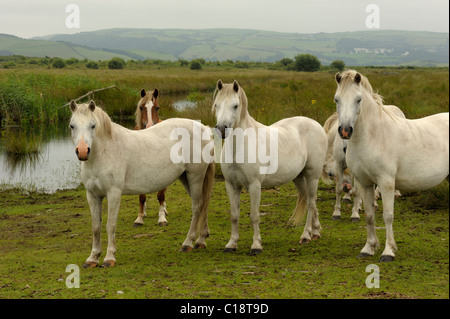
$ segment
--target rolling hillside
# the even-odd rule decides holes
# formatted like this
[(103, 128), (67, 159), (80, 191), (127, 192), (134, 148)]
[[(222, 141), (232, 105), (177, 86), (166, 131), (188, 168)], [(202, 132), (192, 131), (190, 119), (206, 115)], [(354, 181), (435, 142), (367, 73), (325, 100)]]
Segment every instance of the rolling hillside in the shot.
[(89, 59), (106, 59), (102, 56), (119, 56), (125, 59), (158, 59), (167, 60), (204, 58), (213, 61), (236, 60), (273, 62), (285, 57), (291, 58), (300, 53), (311, 53), (319, 57), (323, 64), (328, 64), (334, 60), (341, 59), (348, 65), (409, 65), (432, 66), (449, 66), (449, 33), (443, 33), (406, 31), (388, 31), (371, 30), (356, 32), (306, 34), (237, 29), (206, 29), (200, 30), (178, 29), (108, 29), (89, 32), (82, 32), (70, 35), (63, 34), (51, 35), (31, 40), (12, 37), (5, 42), (17, 42), (5, 46), (3, 38), (0, 38), (0, 52), (11, 52), (15, 54), (32, 55), (53, 53), (61, 57), (85, 57)]
[(71, 58), (94, 60), (108, 60), (115, 56), (127, 59), (131, 58), (127, 55), (120, 54), (116, 52), (109, 52), (102, 49), (96, 49), (74, 44), (53, 41), (34, 39), (24, 39), (12, 35), (0, 34), (0, 55), (19, 55), (37, 57), (43, 57), (47, 56), (52, 57), (58, 57), (66, 59)]

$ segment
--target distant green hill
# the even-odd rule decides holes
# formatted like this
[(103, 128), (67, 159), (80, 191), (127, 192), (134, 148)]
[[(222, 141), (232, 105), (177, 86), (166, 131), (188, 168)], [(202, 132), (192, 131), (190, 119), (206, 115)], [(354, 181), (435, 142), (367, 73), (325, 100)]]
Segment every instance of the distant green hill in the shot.
[(12, 35), (0, 34), (0, 55), (19, 55), (37, 57), (43, 57), (47, 56), (52, 57), (60, 57), (65, 59), (72, 58), (94, 60), (108, 60), (115, 56), (127, 59), (131, 59), (128, 55), (124, 55), (116, 52), (110, 52), (100, 49), (95, 49), (83, 46), (60, 42), (46, 40), (32, 39), (24, 39)]
[[(337, 59), (341, 59), (348, 65), (398, 65), (449, 66), (449, 33), (383, 30), (372, 30), (353, 32), (307, 34), (275, 32), (241, 29), (205, 29), (201, 30), (179, 29), (108, 29), (91, 32), (84, 32), (68, 35), (63, 34), (46, 36), (35, 40), (27, 40), (15, 38), (15, 41), (24, 41), (28, 43), (16, 44), (15, 51), (3, 45), (3, 38), (0, 38), (0, 51), (10, 51), (16, 54), (33, 55), (37, 52), (51, 56), (56, 55), (63, 57), (86, 57), (90, 59), (108, 59), (112, 56), (119, 56), (125, 59), (158, 59), (167, 60), (204, 58), (213, 61), (236, 60), (273, 62), (285, 57), (292, 58), (299, 53), (310, 53), (315, 55), (326, 65)], [(47, 46), (52, 51), (46, 51)], [(29, 41), (35, 41), (31, 45)]]

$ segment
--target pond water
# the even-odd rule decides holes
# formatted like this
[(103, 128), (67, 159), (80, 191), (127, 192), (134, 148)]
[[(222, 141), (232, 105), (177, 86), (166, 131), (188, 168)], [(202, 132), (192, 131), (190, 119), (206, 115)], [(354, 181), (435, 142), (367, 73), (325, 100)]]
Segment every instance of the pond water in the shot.
[(36, 154), (20, 157), (10, 155), (3, 151), (0, 154), (0, 189), (11, 187), (19, 188), (26, 191), (34, 191), (48, 193), (53, 193), (58, 190), (75, 188), (79, 186), (81, 182), (79, 173), (80, 167), (80, 163), (75, 154), (72, 140), (68, 136), (52, 140), (42, 145), (40, 151)]
[[(32, 130), (23, 131), (18, 128), (12, 129), (0, 129), (0, 190), (6, 188), (17, 188), (27, 191), (33, 191), (47, 193), (53, 193), (59, 190), (76, 188), (81, 184), (80, 173), (80, 163), (76, 156), (67, 123), (63, 123), (57, 128), (52, 128), (44, 129), (39, 132), (32, 132)], [(4, 145), (9, 138), (20, 135), (27, 137), (32, 136), (40, 136), (34, 140), (37, 140), (39, 144), (38, 152), (29, 155), (19, 156), (8, 153), (5, 149)], [(180, 97), (171, 104), (177, 111), (181, 111), (187, 108), (194, 108), (197, 104), (186, 99), (186, 97)], [(135, 124), (129, 121), (125, 122), (116, 122), (131, 129)]]
[[(18, 188), (25, 191), (47, 193), (53, 193), (58, 190), (71, 189), (77, 188), (81, 184), (80, 173), (80, 162), (75, 153), (75, 147), (70, 137), (70, 131), (65, 122), (57, 128), (52, 128), (44, 129), (39, 132), (34, 132), (31, 130), (24, 131), (17, 128), (13, 130), (0, 130), (1, 135), (0, 142), (0, 190), (6, 188)], [(7, 140), (12, 138), (12, 136), (23, 136), (36, 142), (39, 146), (36, 153), (29, 154), (20, 156), (15, 154), (7, 153), (6, 148)], [(131, 127), (135, 124), (130, 122), (120, 123), (126, 127)]]

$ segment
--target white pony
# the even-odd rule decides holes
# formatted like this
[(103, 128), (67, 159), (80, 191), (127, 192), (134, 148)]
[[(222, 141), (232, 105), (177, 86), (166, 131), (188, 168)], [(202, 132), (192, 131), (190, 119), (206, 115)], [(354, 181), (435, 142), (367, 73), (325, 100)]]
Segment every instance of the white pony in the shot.
[(382, 103), (381, 97), (374, 93), (368, 79), (352, 69), (335, 75), (337, 86), (335, 98), (339, 120), (338, 132), (341, 138), (348, 140), (346, 157), (347, 165), (357, 181), (358, 188), (362, 196), (366, 215), (367, 231), (367, 241), (359, 256), (362, 257), (373, 256), (379, 244), (375, 231), (373, 202), (374, 198), (373, 185), (378, 185), (381, 193), (383, 204), (383, 214), (386, 230), (386, 245), (379, 261), (386, 262), (391, 261), (395, 258), (396, 245), (393, 232), (394, 202), (394, 195), (395, 189), (402, 191), (416, 191), (428, 189), (441, 183), (449, 174), (449, 113), (442, 113), (415, 120), (410, 120), (392, 115)]
[[(324, 125), (324, 129), (327, 134), (328, 142), (328, 147), (326, 159), (322, 175), (322, 180), (328, 184), (332, 179), (336, 185), (336, 201), (332, 217), (332, 220), (340, 220), (341, 216), (341, 193), (345, 193), (342, 201), (347, 202), (351, 202), (351, 196), (354, 195), (354, 204), (352, 210), (351, 221), (358, 222), (360, 221), (359, 211), (361, 210), (362, 199), (357, 187), (353, 182), (353, 177), (347, 166), (346, 159), (347, 140), (341, 139), (338, 133), (338, 115), (336, 111), (327, 119)], [(394, 115), (405, 118), (404, 114), (396, 105), (385, 105), (385, 108)], [(375, 195), (374, 206), (378, 207), (376, 200), (380, 197), (378, 186), (375, 190)], [(400, 192), (396, 189), (396, 198), (400, 196)]]
[[(217, 84), (212, 110), (217, 120), (216, 130), (225, 140), (221, 155), (221, 166), (231, 207), (231, 237), (224, 251), (236, 251), (239, 234), (239, 224), (240, 194), (243, 186), (249, 191), (251, 200), (251, 209), (250, 216), (254, 232), (251, 254), (262, 253), (262, 245), (259, 227), (259, 210), (261, 195), (261, 187), (270, 187), (287, 183), (293, 181), (298, 191), (298, 195), (296, 207), (291, 219), (293, 223), (298, 225), (307, 209), (307, 219), (303, 234), (300, 239), (300, 243), (307, 243), (320, 237), (321, 228), (316, 204), (318, 184), (325, 158), (327, 145), (325, 132), (319, 123), (306, 117), (295, 117), (284, 119), (270, 126), (265, 126), (252, 118), (249, 114), (247, 108), (247, 98), (244, 91), (235, 80), (233, 84), (223, 84), (220, 79)], [(264, 157), (269, 153), (270, 160)]]
[[(199, 235), (195, 248), (206, 247), (205, 239), (209, 233), (207, 222), (207, 211), (213, 184), (214, 174), (214, 162), (208, 164), (203, 161), (199, 163), (186, 162), (174, 163), (170, 155), (172, 146), (178, 141), (169, 139), (170, 133), (176, 129), (182, 129), (192, 133), (194, 123), (201, 126), (202, 131), (208, 130), (210, 137), (210, 129), (194, 121), (185, 119), (170, 119), (146, 130), (130, 130), (112, 122), (105, 112), (93, 102), (78, 105), (73, 101), (69, 104), (73, 114), (70, 120), (70, 127), (73, 141), (76, 146), (76, 154), (81, 162), (81, 179), (86, 189), (87, 199), (90, 207), (92, 220), (93, 241), (91, 254), (83, 267), (96, 267), (99, 263), (98, 259), (101, 253), (100, 233), (101, 229), (102, 199), (107, 196), (108, 206), (108, 218), (106, 226), (108, 237), (108, 243), (107, 252), (102, 265), (106, 267), (115, 266), (115, 254), (116, 250), (115, 233), (121, 197), (122, 194), (136, 195), (155, 192), (165, 188), (179, 178), (192, 199), (192, 219), (189, 231), (182, 247), (182, 251), (189, 251), (194, 247), (193, 242), (198, 231)], [(202, 145), (208, 142), (202, 139)]]

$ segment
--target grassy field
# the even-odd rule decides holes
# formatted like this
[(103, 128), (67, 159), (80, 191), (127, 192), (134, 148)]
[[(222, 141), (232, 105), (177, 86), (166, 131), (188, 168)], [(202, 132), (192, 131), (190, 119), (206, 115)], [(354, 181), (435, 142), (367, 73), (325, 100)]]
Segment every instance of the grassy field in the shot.
[[(209, 211), (209, 223), (211, 231), (207, 249), (186, 254), (178, 252), (188, 230), (190, 218), (190, 201), (179, 181), (170, 186), (166, 196), (169, 214), (167, 227), (157, 227), (157, 203), (155, 194), (151, 196), (145, 226), (137, 228), (132, 226), (138, 211), (138, 196), (123, 196), (117, 231), (117, 266), (110, 269), (100, 268), (86, 270), (81, 268), (91, 249), (90, 214), (83, 187), (53, 194), (24, 193), (19, 190), (0, 190), (0, 298), (301, 298), (449, 298), (449, 221), (448, 217), (449, 187), (446, 181), (431, 191), (404, 195), (396, 201), (394, 225), (395, 236), (399, 250), (394, 263), (378, 264), (379, 255), (366, 259), (356, 259), (366, 240), (365, 222), (350, 223), (351, 206), (343, 206), (342, 221), (331, 221), (334, 202), (334, 186), (319, 184), (318, 205), (323, 230), (321, 239), (304, 246), (297, 244), (303, 228), (291, 228), (287, 223), (295, 204), (295, 189), (293, 185), (264, 190), (261, 203), (261, 230), (264, 252), (257, 256), (249, 255), (252, 235), (249, 213), (249, 197), (247, 193), (242, 194), (239, 250), (234, 253), (222, 253), (230, 234), (229, 205), (223, 180), (217, 176)], [(94, 98), (113, 118), (133, 116), (141, 88), (160, 90), (160, 115), (163, 119), (176, 116), (202, 120), (205, 124), (214, 125), (211, 113), (212, 93), (219, 78), (226, 82), (238, 80), (247, 93), (250, 112), (258, 121), (269, 124), (286, 117), (303, 114), (322, 123), (336, 110), (332, 99), (336, 88), (333, 71), (309, 73), (248, 69), (205, 68), (200, 71), (176, 68), (155, 68), (145, 70), (56, 70), (52, 69), (0, 70), (1, 109), (4, 122), (13, 121), (16, 113), (19, 120), (32, 127), (46, 127), (36, 117), (52, 118), (56, 122), (68, 121), (71, 112), (61, 105), (93, 89), (116, 84), (119, 88), (97, 93)], [(397, 104), (410, 119), (449, 110), (449, 69), (357, 69), (367, 76), (375, 90), (384, 96), (386, 104)], [(69, 263), (80, 266), (80, 289), (66, 288), (66, 267)], [(368, 274), (365, 267), (375, 263), (380, 269), (380, 288), (367, 289), (365, 282)], [(173, 106), (173, 102), (188, 96), (195, 96), (198, 107), (179, 112)], [(378, 237), (383, 246), (385, 237), (380, 203), (376, 224)], [(106, 252), (106, 232), (102, 235), (103, 247)], [(9, 97), (12, 104), (5, 103), (5, 96)], [(14, 107), (20, 107), (20, 115)]]
[[(448, 248), (449, 234), (448, 211), (448, 185), (446, 181), (434, 190), (414, 195), (406, 194), (397, 201), (394, 228), (399, 250), (394, 263), (378, 263), (379, 255), (366, 259), (356, 258), (366, 239), (365, 222), (350, 222), (351, 206), (343, 205), (343, 217), (341, 221), (331, 221), (334, 199), (333, 187), (320, 184), (318, 206), (323, 229), (321, 238), (307, 245), (298, 245), (302, 229), (288, 226), (288, 219), (294, 208), (296, 192), (293, 184), (263, 191), (261, 206), (261, 229), (264, 251), (260, 256), (249, 255), (252, 233), (249, 215), (249, 195), (244, 192), (242, 196), (239, 249), (233, 253), (222, 253), (230, 235), (229, 207), (223, 180), (217, 179), (209, 211), (209, 224), (211, 232), (207, 248), (189, 253), (178, 252), (190, 225), (190, 202), (179, 181), (170, 186), (167, 193), (168, 227), (157, 226), (157, 196), (150, 196), (148, 214), (143, 227), (132, 227), (138, 208), (138, 196), (123, 196), (116, 235), (118, 251), (116, 255), (117, 265), (112, 268), (82, 269), (82, 265), (90, 253), (91, 245), (90, 214), (83, 188), (59, 192), (53, 195), (24, 194), (16, 190), (0, 192), (0, 298), (233, 298), (273, 298), (277, 299), (318, 298), (449, 298), (449, 269)], [(66, 267), (69, 263), (80, 266), (80, 289), (66, 288)], [(380, 288), (367, 288), (365, 283), (367, 275), (366, 266), (376, 264), (380, 269)], [(377, 213), (377, 236), (383, 245), (385, 233), (381, 213)], [(107, 251), (105, 230), (102, 234), (103, 252)], [(104, 202), (104, 225), (106, 215)]]

